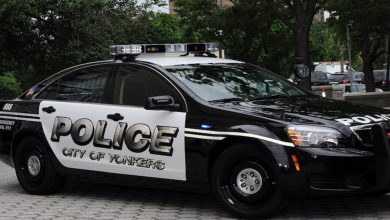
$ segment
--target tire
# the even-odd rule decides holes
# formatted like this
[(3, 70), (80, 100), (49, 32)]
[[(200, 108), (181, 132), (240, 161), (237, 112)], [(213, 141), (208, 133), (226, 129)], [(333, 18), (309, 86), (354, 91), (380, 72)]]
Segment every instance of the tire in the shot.
[(51, 153), (45, 143), (43, 143), (40, 139), (33, 137), (27, 137), (22, 140), (17, 147), (15, 154), (15, 171), (19, 182), (22, 187), (26, 192), (30, 194), (41, 195), (52, 194), (60, 190), (64, 183), (64, 178), (57, 174), (54, 169), (51, 157), (50, 158)]
[(267, 159), (257, 146), (249, 144), (237, 144), (230, 147), (219, 156), (211, 170), (210, 183), (211, 189), (217, 201), (222, 207), (233, 215), (239, 218), (263, 218), (268, 217), (282, 210), (286, 204), (286, 200), (282, 194), (279, 179), (280, 174), (275, 163), (271, 159)]

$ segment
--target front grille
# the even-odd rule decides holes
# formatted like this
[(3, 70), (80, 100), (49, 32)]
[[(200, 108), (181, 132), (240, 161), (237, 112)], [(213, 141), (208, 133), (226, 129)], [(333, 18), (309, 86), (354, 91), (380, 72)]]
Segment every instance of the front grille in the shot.
[(364, 182), (362, 176), (360, 175), (341, 176), (333, 175), (312, 174), (308, 176), (308, 181), (310, 185), (310, 187), (315, 189), (330, 190), (347, 190), (360, 189), (364, 184)]
[[(372, 131), (372, 127), (377, 124), (368, 124), (370, 125), (365, 125), (355, 126), (351, 127), (352, 132), (353, 132), (360, 142), (365, 146), (369, 147), (373, 147), (374, 141), (374, 137)], [(389, 142), (390, 140), (390, 123), (380, 123), (381, 126), (385, 129), (387, 137), (389, 138)]]
[(354, 130), (355, 134), (361, 142), (365, 145), (372, 145), (373, 141), (373, 133), (372, 135), (371, 127), (365, 128)]
[(346, 182), (344, 178), (340, 176), (333, 176), (315, 175), (311, 175), (308, 177), (310, 186), (314, 188), (323, 189), (345, 189), (346, 187)]

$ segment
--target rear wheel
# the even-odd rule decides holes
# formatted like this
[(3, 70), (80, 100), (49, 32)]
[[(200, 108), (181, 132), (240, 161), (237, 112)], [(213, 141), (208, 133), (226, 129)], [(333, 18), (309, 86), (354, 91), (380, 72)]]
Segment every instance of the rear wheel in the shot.
[(262, 152), (257, 147), (253, 145), (237, 144), (224, 151), (217, 159), (212, 169), (210, 179), (211, 188), (217, 200), (223, 208), (234, 215), (241, 218), (253, 218), (268, 217), (284, 208), (285, 200), (282, 194), (280, 185), (278, 181), (278, 172), (272, 161), (264, 157)]
[(18, 180), (23, 189), (27, 192), (31, 194), (49, 194), (54, 193), (60, 189), (63, 185), (65, 179), (56, 173), (53, 167), (52, 162), (49, 151), (45, 144), (39, 139), (34, 137), (27, 137), (21, 141), (17, 147), (15, 154), (15, 169)]

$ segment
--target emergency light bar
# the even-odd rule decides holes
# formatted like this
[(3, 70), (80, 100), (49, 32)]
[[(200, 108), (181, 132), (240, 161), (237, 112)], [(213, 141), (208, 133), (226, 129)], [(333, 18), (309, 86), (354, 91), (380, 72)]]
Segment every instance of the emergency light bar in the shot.
[(133, 55), (136, 55), (141, 53), (142, 52), (142, 48), (140, 45), (136, 45), (135, 44), (131, 45), (119, 45), (111, 46), (109, 49), (109, 51), (110, 55), (115, 56)]
[(130, 56), (136, 56), (141, 54), (160, 53), (196, 53), (194, 54), (210, 53), (218, 51), (218, 45), (215, 43), (184, 43), (182, 44), (141, 44), (119, 45), (111, 46), (109, 49), (110, 55), (117, 57)]

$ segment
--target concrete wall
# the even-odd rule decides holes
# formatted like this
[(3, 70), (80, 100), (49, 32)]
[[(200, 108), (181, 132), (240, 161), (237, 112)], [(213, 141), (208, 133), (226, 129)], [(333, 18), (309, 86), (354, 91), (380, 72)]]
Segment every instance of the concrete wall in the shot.
[(390, 108), (390, 92), (384, 92), (380, 93), (372, 92), (370, 93), (348, 93), (344, 95), (344, 100), (347, 101), (368, 105), (384, 108)]
[(312, 92), (317, 95), (322, 96), (322, 91), (324, 91), (327, 98), (343, 100), (344, 98), (344, 85), (327, 85), (325, 86), (312, 86)]
[(351, 102), (356, 103), (378, 107), (390, 109), (390, 92), (383, 92), (379, 93), (375, 92), (367, 93), (345, 93), (344, 89), (345, 85), (329, 85), (325, 86), (312, 86), (312, 92), (317, 95), (322, 95), (322, 91), (325, 91), (327, 98), (343, 100)]

